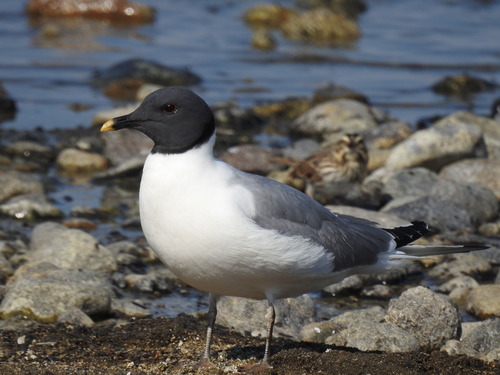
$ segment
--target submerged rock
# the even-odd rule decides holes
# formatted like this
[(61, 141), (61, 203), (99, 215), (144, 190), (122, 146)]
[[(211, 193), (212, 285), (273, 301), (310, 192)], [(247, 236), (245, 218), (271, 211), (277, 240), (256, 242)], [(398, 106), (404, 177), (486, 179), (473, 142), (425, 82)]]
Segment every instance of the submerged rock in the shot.
[(497, 86), (495, 83), (476, 77), (471, 76), (467, 74), (458, 74), (458, 75), (446, 77), (436, 83), (432, 87), (433, 91), (439, 94), (450, 96), (468, 97), (477, 93), (494, 90)]

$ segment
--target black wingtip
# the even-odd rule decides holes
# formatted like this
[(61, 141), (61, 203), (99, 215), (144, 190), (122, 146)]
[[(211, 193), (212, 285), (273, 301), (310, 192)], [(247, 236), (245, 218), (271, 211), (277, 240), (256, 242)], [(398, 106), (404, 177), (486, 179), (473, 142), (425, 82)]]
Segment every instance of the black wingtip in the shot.
[(414, 221), (408, 226), (403, 226), (390, 229), (383, 229), (393, 236), (395, 241), (398, 248), (406, 245), (416, 240), (424, 235), (429, 232), (427, 224), (421, 221)]

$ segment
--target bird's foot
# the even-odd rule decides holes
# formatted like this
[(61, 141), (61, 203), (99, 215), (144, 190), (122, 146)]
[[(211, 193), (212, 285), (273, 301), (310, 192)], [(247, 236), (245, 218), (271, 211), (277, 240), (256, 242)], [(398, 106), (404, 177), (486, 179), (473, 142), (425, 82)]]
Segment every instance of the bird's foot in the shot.
[(272, 366), (266, 361), (267, 362), (262, 362), (258, 364), (253, 365), (249, 365), (243, 366), (238, 368), (239, 372), (246, 374), (268, 374), (272, 370)]

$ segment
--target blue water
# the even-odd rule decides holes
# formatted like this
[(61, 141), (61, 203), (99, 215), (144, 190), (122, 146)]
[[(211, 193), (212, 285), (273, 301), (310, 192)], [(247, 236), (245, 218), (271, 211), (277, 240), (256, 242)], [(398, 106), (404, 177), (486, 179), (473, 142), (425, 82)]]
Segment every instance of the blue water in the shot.
[[(459, 109), (470, 109), (479, 114), (487, 114), (492, 101), (500, 95), (499, 90), (474, 96), (468, 103), (455, 99), (448, 99), (432, 93), (429, 86), (445, 76), (464, 72), (500, 83), (500, 1), (447, 0), (367, 0), (368, 10), (358, 19), (363, 35), (357, 43), (343, 48), (320, 47), (284, 40), (279, 33), (274, 34), (279, 46), (273, 52), (261, 52), (250, 47), (251, 32), (241, 19), (244, 10), (262, 1), (243, 1), (191, 0), (179, 1), (141, 0), (157, 9), (157, 18), (153, 24), (136, 27), (116, 28), (101, 22), (70, 22), (61, 26), (66, 32), (55, 41), (40, 36), (40, 26), (30, 24), (23, 11), (25, 3), (14, 0), (2, 0), (0, 11), (0, 82), (17, 103), (19, 110), (15, 120), (3, 123), (0, 127), (28, 130), (38, 126), (47, 129), (88, 125), (96, 111), (117, 105), (87, 83), (93, 71), (132, 57), (143, 57), (176, 67), (188, 67), (203, 78), (203, 83), (195, 88), (210, 104), (235, 98), (244, 107), (258, 102), (296, 96), (310, 96), (315, 89), (327, 83), (343, 85), (367, 95), (373, 104), (410, 123), (429, 115), (450, 113)], [(290, 58), (304, 54), (323, 56), (342, 62), (314, 63), (290, 63)], [(76, 112), (68, 107), (75, 103), (87, 105), (90, 109)], [(284, 5), (292, 5), (294, 1), (279, 1)]]

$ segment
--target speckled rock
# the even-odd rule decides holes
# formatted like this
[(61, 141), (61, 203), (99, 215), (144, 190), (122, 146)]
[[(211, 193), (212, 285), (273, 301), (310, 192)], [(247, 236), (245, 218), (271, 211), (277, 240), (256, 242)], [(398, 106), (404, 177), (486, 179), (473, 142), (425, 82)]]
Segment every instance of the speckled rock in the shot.
[(492, 190), (499, 201), (500, 199), (500, 160), (482, 159), (466, 159), (454, 163), (447, 166), (440, 171), (440, 176), (451, 180), (470, 182), (483, 185)]
[[(242, 333), (250, 332), (252, 336), (259, 336), (266, 337), (266, 314), (268, 305), (266, 301), (262, 301), (233, 297), (222, 297), (218, 303), (218, 308), (217, 323), (235, 330)], [(275, 328), (276, 338), (285, 335), (293, 338), (297, 338), (302, 326), (312, 321), (315, 311), (314, 304), (309, 296), (304, 295), (297, 298), (291, 298), (276, 301), (275, 305), (276, 315), (276, 323)]]
[(0, 202), (8, 199), (17, 195), (28, 194), (34, 193), (35, 194), (41, 194), (45, 191), (43, 185), (40, 180), (40, 179), (30, 174), (14, 171), (6, 171), (1, 173), (0, 174)]
[(340, 99), (319, 104), (314, 107), (297, 118), (291, 125), (292, 131), (308, 135), (327, 137), (332, 134), (355, 133), (361, 133), (369, 129), (377, 127), (377, 120), (374, 116), (372, 110), (366, 105), (354, 100), (344, 99)]
[(117, 267), (115, 259), (111, 252), (103, 246), (98, 244), (95, 238), (89, 234), (80, 230), (74, 229), (69, 229), (59, 224), (52, 222), (46, 222), (36, 226), (33, 231), (31, 238), (30, 249), (31, 247), (30, 260), (36, 262), (49, 262), (61, 268), (68, 269), (84, 269), (98, 271), (105, 273), (110, 273), (115, 271)]
[(385, 320), (387, 322), (395, 324), (413, 335), (418, 341), (421, 347), (427, 350), (431, 350), (438, 349), (442, 346), (449, 340), (458, 338), (460, 322), (458, 312), (454, 306), (443, 296), (437, 294), (423, 287), (415, 287), (404, 292), (398, 299), (394, 299), (390, 301)]
[(57, 157), (56, 162), (59, 168), (60, 168), (65, 172), (69, 174), (75, 174), (88, 173), (105, 170), (107, 166), (107, 159), (99, 154), (80, 150), (72, 148), (68, 148), (61, 151)]
[(26, 7), (26, 11), (30, 16), (47, 17), (82, 17), (103, 18), (125, 22), (151, 22), (154, 18), (154, 12), (153, 8), (137, 3), (124, 0), (111, 0), (107, 1), (93, 0), (30, 0)]
[(24, 267), (17, 277), (9, 286), (5, 297), (0, 305), (0, 315), (4, 318), (14, 315), (22, 315), (38, 321), (47, 322), (53, 322), (72, 308), (77, 308), (89, 316), (109, 313), (113, 294), (109, 282), (94, 272), (81, 270), (63, 270), (49, 263), (38, 263), (31, 267)]
[(255, 28), (260, 28), (264, 27), (269, 28), (277, 28), (285, 22), (289, 18), (297, 14), (297, 12), (289, 8), (276, 4), (263, 4), (247, 9), (243, 16), (244, 21), (249, 25)]
[(453, 114), (442, 119), (431, 128), (419, 131), (415, 133), (405, 140), (394, 147), (387, 161), (386, 166), (390, 168), (405, 168), (421, 166), (437, 171), (443, 167), (453, 162), (466, 158), (475, 157), (479, 158), (487, 156), (487, 150), (480, 127), (472, 123), (465, 121), (459, 114)]
[(479, 285), (470, 292), (467, 303), (467, 310), (472, 314), (480, 319), (484, 319), (494, 317), (500, 317), (500, 285), (490, 285)]

